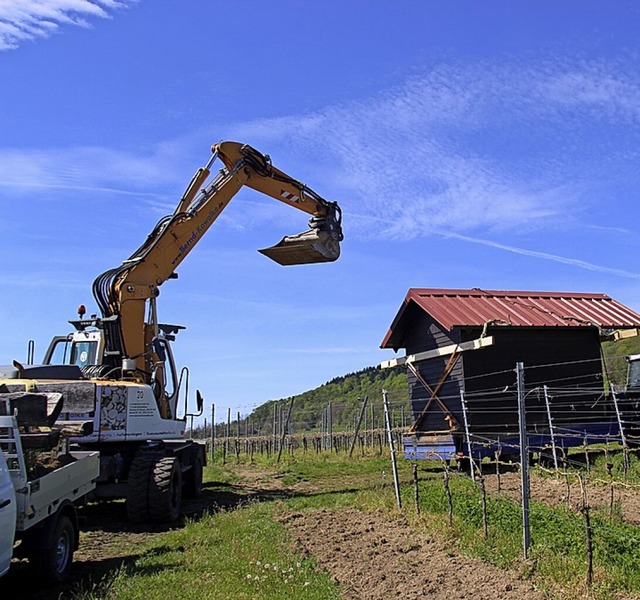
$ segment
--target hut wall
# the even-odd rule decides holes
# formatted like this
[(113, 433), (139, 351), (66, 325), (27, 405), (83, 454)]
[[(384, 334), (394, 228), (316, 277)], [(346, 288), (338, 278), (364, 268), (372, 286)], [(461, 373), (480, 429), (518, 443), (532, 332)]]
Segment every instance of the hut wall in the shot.
[[(435, 349), (454, 344), (459, 342), (459, 330), (448, 331), (444, 330), (425, 313), (421, 312), (416, 315), (405, 341), (407, 355)], [(455, 416), (460, 413), (460, 392), (463, 375), (462, 362), (458, 361), (451, 374), (444, 382), (437, 395), (447, 406)], [(420, 376), (432, 389), (436, 387), (446, 367), (449, 357), (445, 356), (439, 358), (420, 361), (414, 364)], [(419, 416), (426, 405), (431, 395), (411, 371), (407, 371), (408, 378), (409, 394), (414, 422)], [(445, 420), (443, 411), (433, 401), (419, 427), (420, 431), (445, 431), (449, 429), (449, 424)]]
[[(472, 434), (491, 437), (514, 434), (518, 427), (516, 363), (523, 362), (525, 369), (525, 387), (527, 392), (527, 422), (545, 432), (548, 424), (543, 387), (547, 384), (554, 423), (558, 426), (612, 419), (612, 407), (604, 397), (599, 335), (596, 328), (525, 328), (495, 327), (486, 332), (494, 337), (494, 345), (483, 349), (463, 352), (452, 372), (441, 387), (438, 395), (461, 425), (463, 421), (460, 392), (464, 390), (469, 409), (469, 423)], [(405, 341), (407, 354), (413, 354), (479, 338), (482, 331), (478, 326), (445, 331), (425, 313), (415, 315)], [(446, 368), (449, 356), (419, 361), (415, 365), (420, 375), (433, 390)], [(409, 370), (408, 375), (409, 391), (414, 421), (426, 406), (430, 394)], [(436, 403), (432, 402), (419, 427), (422, 432), (447, 431), (448, 424)]]
[[(464, 387), (469, 409), (470, 428), (476, 435), (513, 434), (518, 429), (516, 363), (523, 362), (525, 369), (525, 388), (527, 392), (527, 424), (543, 431), (547, 430), (547, 416), (543, 386), (548, 386), (549, 395), (554, 423), (557, 426), (611, 419), (611, 406), (604, 398), (599, 336), (597, 329), (585, 327), (560, 329), (555, 328), (527, 329), (502, 327), (489, 332), (495, 339), (494, 346), (464, 354)], [(461, 332), (463, 342), (478, 336), (479, 330), (468, 329)]]

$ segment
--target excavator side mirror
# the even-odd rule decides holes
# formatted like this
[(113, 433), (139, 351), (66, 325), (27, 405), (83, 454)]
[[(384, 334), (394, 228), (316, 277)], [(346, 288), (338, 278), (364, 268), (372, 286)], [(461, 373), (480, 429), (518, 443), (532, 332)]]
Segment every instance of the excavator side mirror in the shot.
[(154, 338), (152, 342), (153, 350), (156, 355), (157, 355), (159, 360), (166, 363), (166, 354), (164, 346), (158, 338)]
[(200, 390), (196, 390), (196, 404), (198, 413), (201, 414), (203, 411), (204, 400)]

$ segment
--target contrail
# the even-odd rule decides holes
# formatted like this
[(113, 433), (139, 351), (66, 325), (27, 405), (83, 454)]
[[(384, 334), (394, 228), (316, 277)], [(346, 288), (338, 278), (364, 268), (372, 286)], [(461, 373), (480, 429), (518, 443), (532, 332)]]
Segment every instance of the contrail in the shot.
[(467, 236), (459, 234), (447, 232), (433, 231), (439, 235), (460, 240), (492, 247), (521, 255), (530, 256), (574, 266), (588, 270), (610, 274), (632, 279), (636, 279), (640, 280), (640, 274), (623, 270), (597, 265), (578, 259), (565, 257), (543, 252), (510, 246), (489, 240)]

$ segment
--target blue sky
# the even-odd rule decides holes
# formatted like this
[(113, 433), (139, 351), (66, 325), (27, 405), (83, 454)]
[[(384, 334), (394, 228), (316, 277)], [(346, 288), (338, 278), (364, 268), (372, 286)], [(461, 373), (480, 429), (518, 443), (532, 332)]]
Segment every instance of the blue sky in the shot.
[(171, 212), (196, 169), (208, 161), (210, 145), (223, 139), (248, 143), (271, 156), (274, 164), (343, 208), (345, 239), (340, 260), (333, 264), (280, 267), (255, 251), (306, 228), (306, 216), (248, 189), (242, 190), (179, 269), (179, 279), (163, 286), (159, 306), (161, 320), (186, 325), (175, 346), (178, 363), (190, 366), (190, 389), (201, 388), (209, 406), (246, 413), (266, 400), (283, 398), (392, 357), (378, 347), (410, 286), (593, 292), (606, 293), (639, 312), (638, 217), (640, 126), (640, 5), (630, 1), (460, 1), (360, 0), (216, 2), (212, 0), (0, 0), (0, 247), (2, 251), (0, 364), (24, 359), (31, 339), (40, 358), (51, 336), (66, 332), (80, 302), (96, 312), (90, 286), (97, 275), (120, 264), (140, 245), (160, 217)]

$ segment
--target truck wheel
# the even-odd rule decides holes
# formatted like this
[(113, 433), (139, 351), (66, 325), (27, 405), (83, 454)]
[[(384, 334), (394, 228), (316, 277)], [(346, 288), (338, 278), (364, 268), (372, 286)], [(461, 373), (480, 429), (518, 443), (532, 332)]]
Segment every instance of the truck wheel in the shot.
[(185, 488), (186, 495), (191, 498), (196, 498), (200, 497), (202, 491), (203, 475), (203, 465), (204, 463), (201, 451), (198, 448), (192, 467), (188, 473), (188, 476)]
[(55, 527), (53, 539), (53, 544), (50, 548), (33, 550), (29, 556), (29, 561), (41, 577), (52, 583), (61, 583), (67, 579), (71, 569), (75, 544), (75, 539), (76, 533), (74, 525), (69, 517), (65, 516), (60, 516)]
[(182, 506), (182, 475), (179, 461), (174, 455), (157, 460), (153, 469), (152, 478), (149, 482), (148, 498), (149, 516), (152, 521), (161, 522), (173, 522), (179, 517)]
[(126, 505), (127, 517), (130, 522), (138, 523), (147, 521), (149, 518), (149, 504), (148, 497), (152, 471), (158, 456), (144, 451), (140, 451), (135, 456), (130, 467), (128, 477)]

